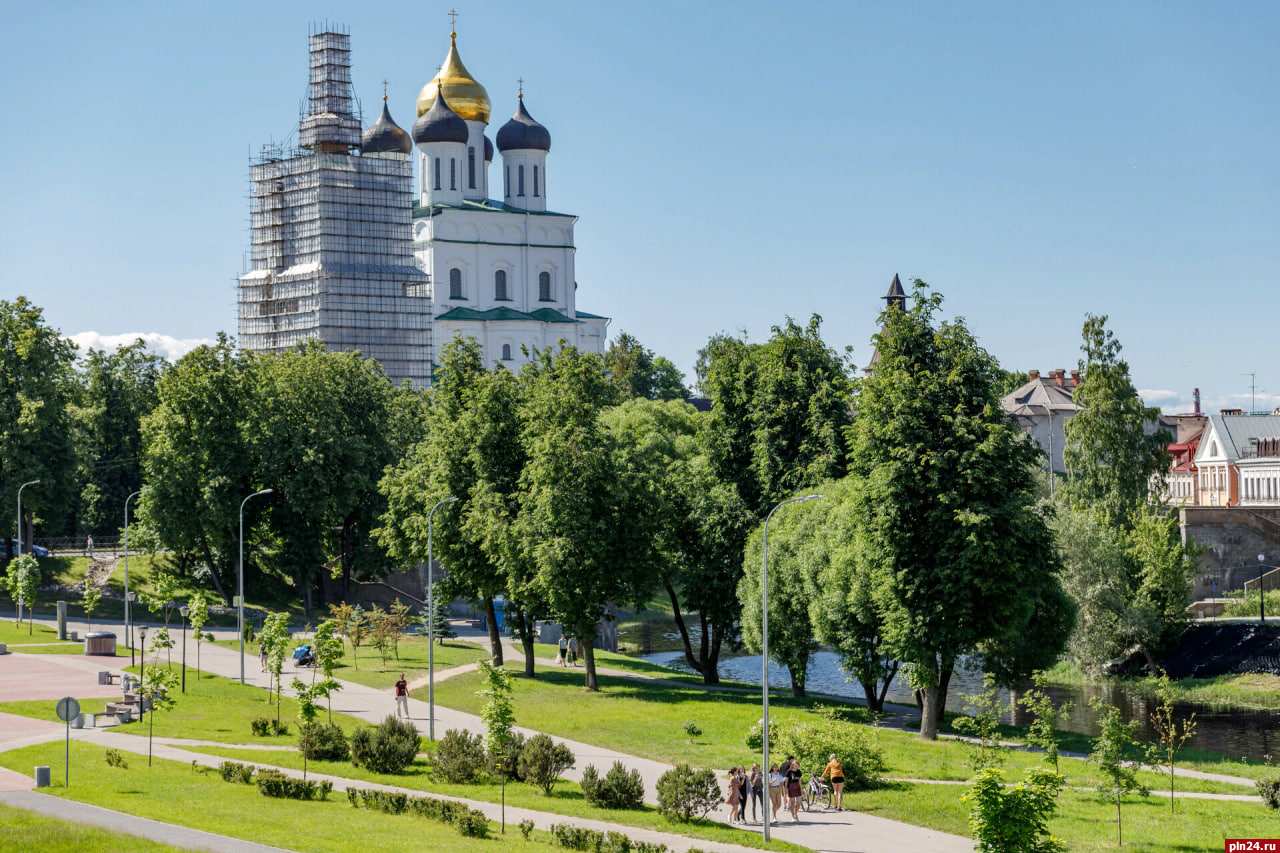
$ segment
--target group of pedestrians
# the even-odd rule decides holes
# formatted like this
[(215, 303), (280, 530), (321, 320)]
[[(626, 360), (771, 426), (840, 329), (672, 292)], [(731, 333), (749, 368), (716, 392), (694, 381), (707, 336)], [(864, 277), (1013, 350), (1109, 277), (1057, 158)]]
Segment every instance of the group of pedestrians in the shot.
[[(767, 775), (762, 773), (759, 764), (753, 764), (749, 772), (741, 765), (730, 770), (728, 774), (728, 791), (726, 799), (730, 812), (730, 823), (747, 823), (746, 811), (749, 800), (751, 808), (751, 823), (758, 823), (763, 819), (764, 809), (763, 794), (767, 784), (771, 825), (777, 823), (779, 811), (790, 812), (793, 822), (799, 823), (798, 815), (804, 800), (803, 772), (794, 756), (788, 755), (784, 762), (772, 764)], [(842, 766), (833, 753), (822, 773), (811, 775), (810, 784), (817, 785), (819, 780), (829, 778), (833, 789), (832, 804), (836, 810), (842, 810), (842, 796), (845, 779)], [(756, 816), (758, 805), (760, 818)]]
[(561, 666), (576, 666), (579, 652), (579, 645), (576, 638), (567, 638), (562, 634), (559, 640), (556, 663)]

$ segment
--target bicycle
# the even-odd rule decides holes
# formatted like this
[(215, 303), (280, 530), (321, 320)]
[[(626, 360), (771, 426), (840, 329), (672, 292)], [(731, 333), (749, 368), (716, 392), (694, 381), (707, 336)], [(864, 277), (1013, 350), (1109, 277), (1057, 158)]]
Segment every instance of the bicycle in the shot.
[(805, 794), (802, 803), (805, 811), (811, 811), (820, 804), (826, 810), (834, 809), (834, 791), (827, 784), (823, 778), (812, 775), (805, 790)]

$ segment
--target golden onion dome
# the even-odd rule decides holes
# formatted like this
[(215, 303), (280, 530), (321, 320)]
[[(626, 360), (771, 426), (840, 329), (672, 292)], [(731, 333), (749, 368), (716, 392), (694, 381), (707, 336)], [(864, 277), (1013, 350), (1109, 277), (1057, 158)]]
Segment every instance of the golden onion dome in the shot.
[(422, 88), (417, 103), (417, 113), (419, 117), (429, 111), (435, 99), (438, 88), (443, 85), (446, 100), (450, 108), (463, 119), (488, 123), (491, 113), (491, 104), (485, 88), (473, 78), (460, 59), (456, 46), (456, 32), (451, 37), (451, 45), (445, 61), (438, 74)]

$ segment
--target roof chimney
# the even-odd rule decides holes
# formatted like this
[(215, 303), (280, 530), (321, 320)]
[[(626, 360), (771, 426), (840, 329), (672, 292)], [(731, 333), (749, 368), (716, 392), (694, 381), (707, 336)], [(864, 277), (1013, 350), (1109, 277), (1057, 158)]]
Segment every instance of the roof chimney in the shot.
[(1080, 370), (1071, 370), (1070, 373), (1070, 380), (1072, 386), (1078, 386), (1080, 382)]
[(1063, 387), (1065, 384), (1065, 369), (1058, 369), (1051, 371), (1050, 375), (1059, 387)]
[(1201, 414), (1201, 407), (1200, 390), (1198, 387), (1193, 390), (1194, 408), (1194, 414), (1198, 415)]
[(1239, 416), (1245, 414), (1242, 408), (1225, 408), (1220, 410), (1220, 414), (1224, 416)]
[(1029, 381), (1038, 381), (1040, 377), (1040, 372), (1037, 370), (1030, 370), (1028, 373), (1028, 377)]

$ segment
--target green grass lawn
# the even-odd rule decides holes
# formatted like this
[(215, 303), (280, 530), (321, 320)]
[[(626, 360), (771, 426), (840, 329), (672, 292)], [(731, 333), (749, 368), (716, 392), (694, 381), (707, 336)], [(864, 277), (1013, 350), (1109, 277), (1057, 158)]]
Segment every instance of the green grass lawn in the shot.
[[(42, 792), (132, 814), (279, 847), (321, 853), (349, 853), (354, 850), (402, 850), (410, 838), (413, 849), (449, 850), (464, 853), (495, 853), (500, 850), (521, 853), (542, 853), (548, 849), (546, 833), (535, 833), (534, 840), (525, 843), (514, 826), (499, 841), (497, 824), (490, 823), (490, 839), (466, 839), (444, 824), (404, 815), (388, 815), (350, 807), (345, 796), (310, 802), (265, 798), (258, 793), (256, 786), (223, 782), (214, 770), (192, 769), (189, 765), (157, 759), (152, 767), (146, 767), (145, 757), (129, 755), (127, 770), (106, 765), (103, 748), (81, 742), (71, 743), (71, 788), (62, 788), (63, 745), (59, 742), (0, 753), (0, 765), (28, 773), (33, 765), (48, 764), (60, 780)], [(134, 849), (132, 842), (115, 849)]]
[[(157, 711), (153, 721), (116, 726), (115, 732), (145, 736), (154, 724), (154, 736), (208, 740), (232, 744), (273, 744), (295, 745), (298, 728), (296, 701), (286, 696), (281, 702), (280, 720), (289, 724), (291, 734), (281, 737), (260, 737), (252, 734), (250, 724), (255, 717), (276, 717), (276, 702), (268, 704), (266, 692), (251, 685), (242, 686), (234, 680), (206, 673), (197, 678), (196, 672), (189, 667), (187, 675), (187, 693), (178, 695), (175, 705), (170, 709)], [(0, 712), (49, 720), (51, 703), (46, 701), (0, 703)], [(348, 731), (365, 723), (347, 715), (333, 714), (333, 721)], [(101, 712), (108, 700), (90, 698), (80, 700), (84, 712)], [(320, 720), (327, 718), (322, 710)]]
[[(614, 810), (598, 808), (584, 801), (579, 784), (562, 780), (554, 788), (550, 796), (543, 795), (541, 791), (522, 783), (509, 781), (506, 786), (506, 801), (508, 805), (581, 818), (607, 821), (629, 826), (682, 835), (703, 840), (737, 844), (760, 849), (801, 850), (805, 848), (777, 842), (765, 848), (762, 838), (714, 821), (704, 820), (688, 824), (669, 821), (649, 805), (637, 810)], [(374, 782), (444, 795), (496, 803), (502, 800), (501, 780), (485, 777), (471, 784), (454, 784), (434, 779), (426, 759), (419, 758), (401, 774), (378, 774), (354, 767), (348, 762), (307, 762), (309, 771), (360, 781)], [(301, 770), (303, 763), (300, 753), (212, 747), (193, 750), (243, 762), (278, 766)], [(434, 744), (425, 742), (426, 751), (433, 751)], [(609, 768), (599, 768), (602, 773)]]
[(39, 623), (33, 622), (29, 628), (25, 618), (26, 612), (24, 608), (24, 619), (20, 626), (14, 623), (12, 610), (7, 614), (9, 618), (0, 620), (0, 642), (8, 645), (49, 643), (58, 642), (56, 630)]
[[(391, 689), (402, 673), (411, 682), (428, 674), (428, 647), (425, 637), (403, 635), (399, 643), (399, 659), (390, 651), (385, 666), (378, 650), (367, 644), (362, 644), (357, 657), (349, 643), (344, 643), (344, 656), (335, 668), (334, 676), (339, 679), (381, 689)], [(477, 662), (488, 657), (487, 651), (476, 645), (457, 641), (446, 641), (434, 647), (434, 666), (437, 673), (454, 667)], [(258, 643), (245, 643), (246, 654), (256, 658), (259, 652)], [(239, 650), (238, 641), (216, 641), (219, 646)], [(294, 645), (303, 645), (307, 640), (297, 640)]]
[(19, 851), (39, 850), (43, 853), (115, 853), (122, 850), (138, 851), (142, 853), (174, 853), (183, 849), (151, 841), (145, 838), (83, 825), (23, 809), (0, 805), (0, 826), (4, 827), (4, 849)]

